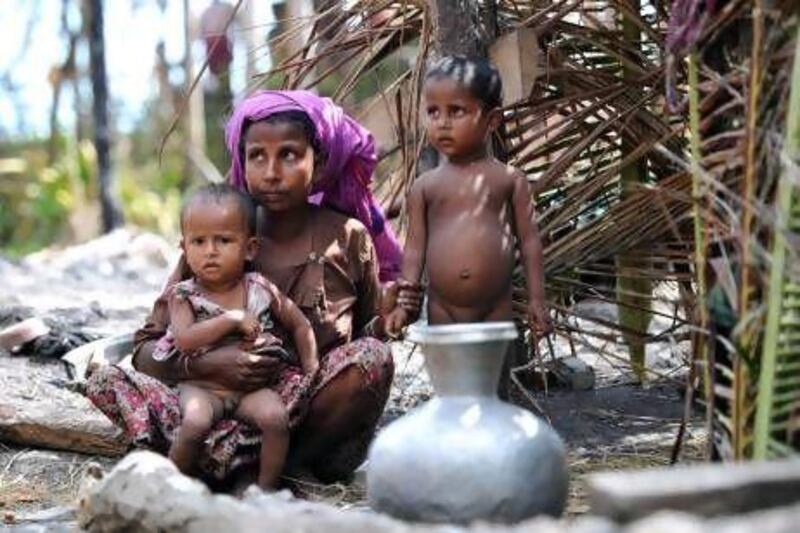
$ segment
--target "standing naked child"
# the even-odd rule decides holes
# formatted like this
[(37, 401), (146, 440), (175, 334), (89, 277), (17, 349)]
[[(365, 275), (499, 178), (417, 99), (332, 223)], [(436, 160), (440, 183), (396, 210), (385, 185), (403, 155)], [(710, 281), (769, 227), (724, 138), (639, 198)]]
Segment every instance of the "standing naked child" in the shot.
[[(521, 172), (500, 162), (487, 152), (487, 137), (501, 122), (501, 80), (497, 69), (484, 60), (450, 56), (438, 60), (425, 75), (424, 93), (428, 139), (443, 157), (438, 167), (421, 175), (412, 187), (408, 201), (409, 225), (401, 276), (409, 282), (418, 283), (426, 266), (428, 277), (428, 319), (431, 324), (440, 324), (508, 320), (512, 319), (512, 270), (514, 266), (515, 236), (521, 251), (527, 279), (529, 302), (528, 315), (531, 326), (540, 334), (551, 328), (544, 302), (542, 251), (527, 179)], [(402, 309), (395, 309), (388, 319), (388, 330), (397, 335), (411, 317)]]
[[(193, 277), (171, 286), (169, 303), (170, 321), (169, 332), (158, 342), (153, 358), (163, 360), (174, 355), (184, 358), (186, 364), (212, 347), (227, 343), (240, 343), (251, 351), (276, 355), (293, 364), (280, 339), (268, 331), (273, 328), (272, 317), (293, 337), (300, 363), (306, 376), (313, 377), (318, 367), (316, 341), (309, 323), (297, 306), (261, 275), (245, 271), (246, 262), (253, 259), (257, 251), (255, 208), (249, 196), (227, 185), (211, 185), (200, 189), (187, 200), (181, 213), (182, 249)], [(182, 421), (168, 454), (181, 471), (190, 472), (194, 469), (199, 449), (215, 422), (224, 417), (231, 417), (251, 424), (263, 432), (258, 483), (264, 489), (274, 487), (283, 468), (289, 441), (288, 413), (278, 393), (265, 388), (251, 392), (226, 390), (213, 382), (188, 381), (179, 383), (180, 403)]]

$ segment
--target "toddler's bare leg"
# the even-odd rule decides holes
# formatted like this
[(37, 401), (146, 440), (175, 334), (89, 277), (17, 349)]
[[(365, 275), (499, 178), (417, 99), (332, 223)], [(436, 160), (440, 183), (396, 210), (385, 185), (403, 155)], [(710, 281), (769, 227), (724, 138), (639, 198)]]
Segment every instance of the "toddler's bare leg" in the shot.
[(429, 291), (428, 296), (428, 323), (432, 325), (436, 325), (456, 323), (457, 321), (452, 315), (450, 311), (447, 307), (438, 297), (434, 295), (432, 291)]
[(169, 451), (169, 457), (176, 465), (181, 472), (191, 475), (196, 465), (196, 459), (201, 446), (215, 422), (221, 418), (223, 411), (223, 405), (222, 400), (210, 392), (195, 386), (187, 384), (179, 385), (182, 419), (180, 427)]
[(235, 418), (248, 423), (260, 429), (262, 436), (258, 485), (263, 489), (274, 489), (283, 469), (287, 454), (289, 441), (288, 413), (279, 395), (268, 389), (261, 389), (243, 397), (235, 413)]
[(485, 301), (476, 307), (457, 307), (446, 301), (430, 290), (428, 294), (428, 322), (432, 325), (477, 322), (504, 321), (513, 320), (510, 288), (509, 292), (496, 300)]

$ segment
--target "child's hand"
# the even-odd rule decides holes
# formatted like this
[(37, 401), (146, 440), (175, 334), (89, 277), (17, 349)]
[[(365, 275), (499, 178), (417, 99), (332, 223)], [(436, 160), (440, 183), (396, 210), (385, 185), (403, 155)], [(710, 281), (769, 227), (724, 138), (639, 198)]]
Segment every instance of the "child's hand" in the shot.
[(419, 316), (424, 296), (423, 286), (420, 284), (401, 279), (386, 283), (382, 289), (380, 308), (379, 314), (386, 317), (393, 312), (395, 308), (399, 307), (405, 310), (408, 319)]
[(407, 324), (408, 320), (408, 312), (401, 308), (396, 308), (385, 318), (385, 330), (387, 335), (391, 338), (396, 339), (400, 337), (403, 329)]
[(318, 357), (315, 356), (314, 358), (303, 365), (303, 370), (305, 375), (309, 376), (313, 376), (318, 372), (319, 368), (319, 364)]
[(248, 313), (245, 313), (239, 325), (239, 328), (247, 341), (255, 341), (261, 331), (260, 323), (258, 321), (254, 316)]
[(553, 325), (546, 307), (543, 303), (531, 304), (528, 310), (528, 315), (529, 325), (533, 333), (538, 337), (546, 336), (553, 331)]

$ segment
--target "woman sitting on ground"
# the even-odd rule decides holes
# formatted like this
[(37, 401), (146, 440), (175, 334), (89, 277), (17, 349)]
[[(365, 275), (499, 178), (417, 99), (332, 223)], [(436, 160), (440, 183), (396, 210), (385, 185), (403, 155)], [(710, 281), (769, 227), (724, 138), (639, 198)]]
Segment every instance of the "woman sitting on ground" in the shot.
[[(382, 212), (368, 189), (376, 160), (373, 137), (330, 100), (306, 91), (261, 91), (237, 105), (226, 127), (226, 142), (232, 161), (229, 183), (250, 193), (262, 209), (259, 227), (260, 249), (254, 266), (300, 307), (312, 325), (319, 349), (320, 366), (314, 387), (300, 386), (302, 379), (288, 379), (278, 386), (284, 400), (308, 405), (305, 412), (295, 418), (287, 466), (308, 469), (324, 482), (345, 478), (362, 462), (389, 393), (393, 372), (390, 347), (385, 342), (384, 319), (397, 300), (413, 312), (420, 310), (420, 288), (405, 285), (398, 300), (397, 285), (389, 285), (381, 306), (381, 281), (394, 280), (399, 272), (401, 251)], [(271, 357), (247, 353), (234, 344), (212, 350), (182, 366), (171, 360), (160, 362), (151, 357), (155, 343), (167, 330), (169, 317), (164, 297), (158, 300), (145, 326), (137, 332), (133, 364), (137, 372), (115, 366), (102, 368), (89, 377), (88, 397), (128, 434), (134, 444), (165, 452), (181, 419), (176, 390), (169, 385), (185, 380), (211, 381), (231, 390), (255, 390), (266, 385), (279, 361)], [(199, 466), (208, 478), (229, 479), (232, 471), (259, 462), (260, 433), (234, 419), (217, 422), (201, 454)], [(185, 276), (186, 271), (174, 273), (172, 283)], [(297, 402), (301, 394), (307, 401)]]

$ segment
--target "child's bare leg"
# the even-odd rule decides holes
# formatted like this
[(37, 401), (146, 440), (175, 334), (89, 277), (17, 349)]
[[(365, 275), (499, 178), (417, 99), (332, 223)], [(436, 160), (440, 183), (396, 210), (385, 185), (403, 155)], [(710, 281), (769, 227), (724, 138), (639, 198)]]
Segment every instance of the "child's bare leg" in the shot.
[(275, 487), (283, 469), (288, 450), (289, 438), (288, 413), (279, 395), (268, 389), (262, 389), (243, 396), (235, 414), (235, 418), (246, 422), (260, 429), (262, 436), (262, 440), (260, 456), (260, 469), (258, 479), (258, 485), (263, 489), (271, 489)]
[(180, 427), (169, 451), (169, 457), (175, 464), (181, 472), (191, 475), (196, 465), (197, 456), (201, 446), (215, 422), (221, 418), (223, 410), (222, 400), (210, 392), (198, 387), (187, 384), (179, 384), (180, 403), (182, 418)]

